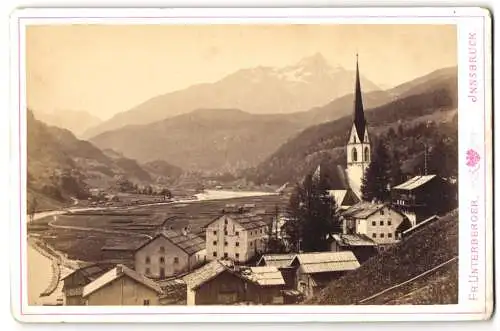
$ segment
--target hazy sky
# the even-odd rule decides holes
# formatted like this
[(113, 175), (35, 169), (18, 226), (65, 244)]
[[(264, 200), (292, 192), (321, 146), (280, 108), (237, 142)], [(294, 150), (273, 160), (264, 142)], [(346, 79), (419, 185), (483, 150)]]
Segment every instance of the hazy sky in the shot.
[(186, 87), (196, 83), (213, 82), (239, 69), (258, 66), (285, 66), (298, 62), (301, 58), (321, 52), (332, 66), (338, 64), (348, 69), (354, 68), (356, 50), (359, 54), (360, 68), (363, 75), (382, 87), (390, 87), (440, 68), (457, 65), (456, 26), (414, 25), (242, 25), (167, 26), (163, 25), (123, 26), (87, 25), (60, 25), (56, 26), (31, 26), (27, 28), (27, 80), (28, 104), (32, 109), (51, 112), (64, 109), (83, 110), (104, 119), (121, 111), (125, 111), (154, 96)]

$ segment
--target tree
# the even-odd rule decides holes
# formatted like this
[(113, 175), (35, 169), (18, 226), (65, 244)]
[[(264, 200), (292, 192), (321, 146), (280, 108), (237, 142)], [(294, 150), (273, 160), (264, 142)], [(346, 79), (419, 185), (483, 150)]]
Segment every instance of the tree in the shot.
[(35, 215), (37, 211), (38, 205), (37, 199), (34, 197), (29, 204), (28, 209), (29, 221), (32, 222), (33, 222), (34, 218), (34, 214)]
[(366, 171), (366, 173), (363, 178), (361, 190), (363, 200), (368, 201), (377, 200), (375, 201), (384, 202), (389, 201), (390, 197), (390, 193), (388, 187), (390, 185), (391, 173), (391, 160), (385, 145), (383, 142), (379, 142), (376, 148), (370, 164)]
[(173, 195), (172, 195), (171, 191), (165, 188), (161, 190), (160, 195), (162, 195), (164, 200), (171, 199)]
[(285, 230), (291, 241), (292, 247), (295, 251), (324, 251), (328, 250), (328, 236), (333, 232), (340, 232), (340, 221), (335, 200), (329, 195), (324, 178), (320, 174), (319, 179), (313, 179), (312, 175), (308, 175), (302, 184), (297, 185), (290, 199), (289, 206), (290, 218), (285, 225)]
[(401, 169), (401, 159), (400, 155), (397, 151), (393, 151), (392, 156), (391, 162), (390, 177), (390, 186), (393, 187), (400, 184), (404, 181), (404, 175)]

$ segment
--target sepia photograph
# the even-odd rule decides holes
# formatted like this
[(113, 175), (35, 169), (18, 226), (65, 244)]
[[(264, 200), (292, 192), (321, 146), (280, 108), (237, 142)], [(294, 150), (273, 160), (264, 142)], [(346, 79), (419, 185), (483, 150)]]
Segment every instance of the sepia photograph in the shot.
[[(28, 306), (81, 306), (334, 305), (455, 305), (459, 304), (458, 75), (457, 26), (453, 24), (336, 24), (34, 24), (26, 26), (26, 195), (26, 279)], [(471, 168), (480, 162), (480, 154), (471, 149), (466, 158)]]

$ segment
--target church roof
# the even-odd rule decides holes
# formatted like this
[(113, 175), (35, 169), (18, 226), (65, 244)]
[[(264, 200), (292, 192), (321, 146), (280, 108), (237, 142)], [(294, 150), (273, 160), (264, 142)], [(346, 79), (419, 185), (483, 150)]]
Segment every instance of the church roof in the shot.
[(364, 141), (364, 137), (366, 129), (366, 120), (365, 120), (363, 104), (360, 79), (359, 72), (358, 59), (356, 54), (356, 77), (355, 89), (354, 112), (354, 122), (358, 137), (362, 141)]

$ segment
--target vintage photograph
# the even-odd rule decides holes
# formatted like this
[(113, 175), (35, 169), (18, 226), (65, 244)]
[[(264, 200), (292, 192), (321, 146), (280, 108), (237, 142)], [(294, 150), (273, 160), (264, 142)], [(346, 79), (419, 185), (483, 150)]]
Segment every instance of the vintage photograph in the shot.
[[(26, 257), (28, 305), (37, 306), (365, 305), (458, 305), (458, 147), (457, 26), (449, 24), (229, 24), (155, 25), (58, 24), (26, 26), (27, 166), (27, 253)], [(471, 153), (466, 162), (477, 163), (479, 156)]]

